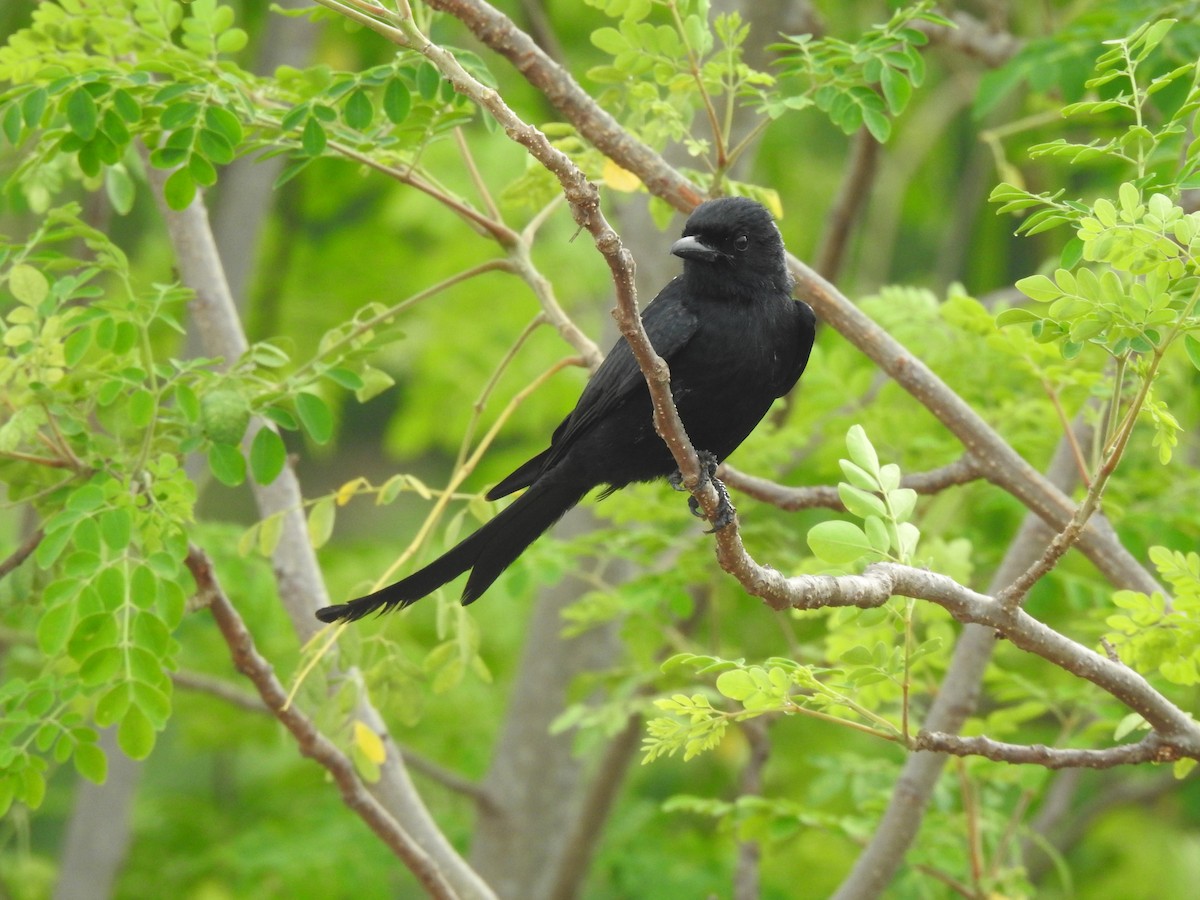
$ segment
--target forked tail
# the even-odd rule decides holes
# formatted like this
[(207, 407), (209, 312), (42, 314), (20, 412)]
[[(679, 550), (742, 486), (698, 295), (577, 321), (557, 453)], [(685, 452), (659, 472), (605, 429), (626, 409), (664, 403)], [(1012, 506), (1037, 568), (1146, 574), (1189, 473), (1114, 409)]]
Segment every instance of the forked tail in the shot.
[(581, 485), (559, 472), (551, 472), (537, 481), (520, 497), (470, 536), (425, 567), (402, 580), (373, 593), (345, 604), (334, 605), (317, 611), (317, 618), (324, 622), (355, 621), (377, 611), (382, 613), (396, 607), (407, 607), (466, 571), (470, 572), (461, 600), (464, 606), (479, 598), (504, 570), (508, 568), (533, 541), (548, 529), (583, 497), (591, 485)]

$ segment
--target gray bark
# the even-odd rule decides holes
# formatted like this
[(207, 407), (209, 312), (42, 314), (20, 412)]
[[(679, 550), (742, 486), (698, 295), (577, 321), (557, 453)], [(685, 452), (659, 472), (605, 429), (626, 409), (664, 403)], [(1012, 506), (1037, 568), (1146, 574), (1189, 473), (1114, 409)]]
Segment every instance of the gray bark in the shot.
[(59, 868), (59, 877), (53, 893), (54, 900), (105, 900), (110, 897), (131, 843), (130, 817), (141, 772), (141, 764), (127, 757), (118, 747), (115, 728), (100, 731), (99, 744), (108, 758), (107, 780), (100, 786), (82, 778), (78, 780), (71, 817), (68, 822)]

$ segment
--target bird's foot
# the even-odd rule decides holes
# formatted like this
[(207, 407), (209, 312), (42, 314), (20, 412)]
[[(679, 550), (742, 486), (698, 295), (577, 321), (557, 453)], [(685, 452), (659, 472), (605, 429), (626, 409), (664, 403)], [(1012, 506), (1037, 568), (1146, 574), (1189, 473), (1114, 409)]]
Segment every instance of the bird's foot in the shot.
[[(736, 520), (736, 509), (732, 503), (727, 490), (722, 481), (714, 477), (709, 478), (718, 495), (718, 507), (716, 515), (713, 521), (713, 526), (704, 533), (711, 534), (724, 529)], [(696, 516), (703, 517), (703, 511), (699, 509), (699, 503), (694, 496), (689, 496), (689, 507)]]
[[(706, 480), (713, 480), (719, 465), (719, 460), (709, 451), (696, 451), (701, 471), (701, 484)], [(668, 476), (668, 482), (674, 490), (684, 492), (688, 490), (684, 483), (684, 476), (678, 469)]]
[[(713, 454), (707, 451), (697, 451), (703, 480), (712, 484), (718, 495), (718, 510), (712, 528), (705, 532), (710, 534), (723, 529), (733, 522), (736, 516), (736, 510), (723, 483), (714, 476), (720, 464)], [(668, 477), (668, 481), (672, 488), (678, 491), (686, 491), (682, 473), (677, 470)], [(688, 497), (689, 511), (698, 518), (706, 518), (695, 495)]]

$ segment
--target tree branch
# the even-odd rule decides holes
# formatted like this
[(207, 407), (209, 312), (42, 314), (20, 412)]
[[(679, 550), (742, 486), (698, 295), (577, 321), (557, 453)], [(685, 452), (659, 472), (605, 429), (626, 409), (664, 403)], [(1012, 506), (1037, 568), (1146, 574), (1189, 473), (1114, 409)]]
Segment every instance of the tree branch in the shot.
[(849, 606), (868, 608), (880, 607), (895, 595), (930, 601), (946, 609), (958, 622), (987, 626), (1020, 648), (1100, 687), (1146, 720), (1159, 734), (1165, 752), (1200, 759), (1200, 725), (1156, 690), (1138, 673), (1068, 638), (1019, 609), (1007, 608), (993, 597), (981, 594), (941, 574), (892, 563), (879, 563), (868, 568), (863, 574), (842, 576), (806, 575), (788, 577), (754, 562), (739, 544), (720, 531), (718, 537), (722, 565), (739, 579), (747, 591), (765, 600), (773, 609), (813, 609)]
[[(844, 512), (845, 508), (835, 487), (825, 485), (801, 487), (788, 486), (723, 465), (717, 473), (725, 484), (762, 502), (768, 503), (786, 511), (821, 508)], [(912, 473), (901, 478), (901, 486), (915, 490), (919, 494), (934, 494), (953, 486), (969, 483), (982, 477), (980, 467), (971, 456), (963, 456), (954, 462), (924, 473)]]
[(967, 737), (939, 732), (923, 732), (917, 735), (913, 749), (959, 756), (981, 756), (991, 760), (1013, 764), (1031, 764), (1050, 769), (1079, 768), (1103, 769), (1150, 762), (1159, 763), (1172, 762), (1182, 757), (1178, 747), (1164, 742), (1159, 734), (1152, 733), (1137, 743), (1120, 745), (1105, 749), (1054, 748), (1039, 744), (1025, 745), (997, 741), (985, 736)]
[[(274, 715), (274, 711), (266, 705), (260, 695), (242, 689), (224, 679), (200, 672), (182, 670), (171, 674), (171, 680), (179, 688), (209, 695), (241, 709), (258, 714)], [(411, 750), (397, 745), (397, 749), (410, 769), (421, 774), (450, 791), (464, 795), (480, 806), (488, 806), (494, 802), (488, 793), (477, 783)]]
[(992, 68), (1001, 66), (1015, 55), (1023, 46), (1023, 42), (1009, 33), (994, 29), (970, 14), (962, 11), (954, 11), (947, 16), (954, 22), (953, 27), (926, 22), (918, 22), (913, 26), (928, 35), (932, 42), (978, 60)]
[(250, 632), (218, 583), (211, 561), (200, 549), (193, 547), (189, 549), (186, 563), (230, 650), (235, 667), (252, 682), (266, 706), (293, 736), (300, 751), (327, 769), (338, 786), (344, 801), (408, 867), (431, 896), (451, 900), (459, 896), (451, 887), (442, 871), (361, 782), (351, 761), (294, 705), (289, 705), (286, 690), (274, 675), (272, 666), (257, 650)]
[(876, 176), (881, 145), (864, 126), (855, 134), (851, 144), (850, 160), (843, 175), (839, 191), (829, 212), (816, 257), (815, 268), (825, 277), (834, 280), (841, 270), (853, 224), (865, 205)]
[(0, 562), (0, 578), (5, 577), (21, 565), (37, 548), (43, 539), (45, 533), (39, 528), (29, 534), (19, 547), (14, 550), (11, 554)]

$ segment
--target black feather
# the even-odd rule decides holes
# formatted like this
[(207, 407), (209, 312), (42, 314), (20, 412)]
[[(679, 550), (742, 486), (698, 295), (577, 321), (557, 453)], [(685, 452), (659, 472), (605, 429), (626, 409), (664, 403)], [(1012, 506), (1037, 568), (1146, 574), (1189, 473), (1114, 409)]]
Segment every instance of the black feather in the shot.
[[(792, 286), (780, 234), (769, 213), (759, 204), (743, 198), (725, 198), (704, 203), (692, 213), (671, 252), (684, 259), (683, 274), (672, 280), (644, 310), (643, 323), (652, 344), (670, 368), (672, 396), (693, 445), (721, 461), (742, 443), (776, 400), (791, 389), (806, 366), (814, 336), (814, 316), (808, 306), (791, 298)], [(607, 493), (633, 483), (666, 477), (676, 469), (672, 456), (654, 429), (649, 391), (628, 344), (620, 339), (589, 381), (575, 407), (554, 432), (548, 448), (512, 472), (486, 495), (493, 500), (523, 488), (529, 489), (487, 524), (436, 560), (401, 581), (365, 597), (318, 611), (320, 621), (356, 620), (372, 612), (407, 606), (470, 569), (462, 603), (475, 601), (524, 550), (594, 487), (605, 486)]]

